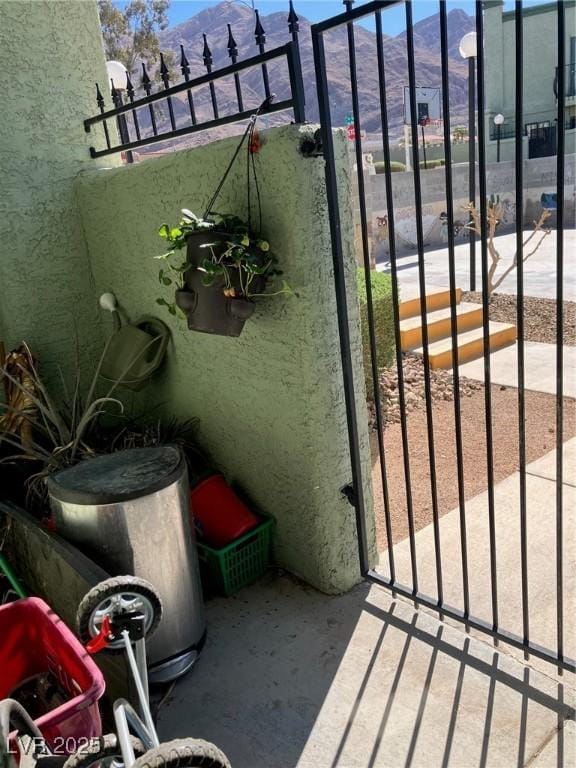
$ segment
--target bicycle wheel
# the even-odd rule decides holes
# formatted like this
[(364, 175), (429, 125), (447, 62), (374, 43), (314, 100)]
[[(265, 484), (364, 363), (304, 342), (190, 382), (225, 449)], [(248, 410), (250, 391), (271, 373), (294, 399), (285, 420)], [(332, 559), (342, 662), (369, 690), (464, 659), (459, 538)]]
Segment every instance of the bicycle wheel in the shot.
[[(109, 734), (92, 740), (66, 759), (63, 768), (114, 768), (124, 766), (124, 761), (121, 752), (119, 742), (115, 734)], [(139, 739), (129, 736), (136, 759), (146, 754), (146, 748)]]
[(144, 755), (136, 760), (132, 768), (232, 768), (225, 754), (213, 744), (200, 739), (185, 738), (170, 741), (150, 750)]
[[(99, 633), (103, 621), (106, 616), (112, 621), (115, 615), (137, 611), (143, 613), (144, 619), (145, 634), (147, 638), (154, 632), (161, 620), (162, 608), (160, 597), (152, 586), (146, 581), (134, 576), (117, 576), (99, 583), (86, 594), (79, 605), (76, 618), (78, 636), (83, 644), (87, 643)], [(122, 653), (124, 646), (122, 636), (113, 638), (105, 650), (112, 653)]]

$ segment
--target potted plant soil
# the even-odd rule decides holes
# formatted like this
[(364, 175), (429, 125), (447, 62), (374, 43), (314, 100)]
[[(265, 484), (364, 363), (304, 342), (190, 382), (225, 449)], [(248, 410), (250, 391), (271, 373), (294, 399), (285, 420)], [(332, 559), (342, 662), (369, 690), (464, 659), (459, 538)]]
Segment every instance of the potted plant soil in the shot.
[(187, 209), (182, 209), (182, 217), (176, 227), (163, 223), (158, 232), (168, 245), (168, 251), (156, 257), (162, 263), (158, 276), (160, 284), (175, 289), (174, 300), (170, 301), (163, 297), (157, 299), (158, 304), (166, 307), (171, 314), (177, 315), (179, 310), (186, 316), (189, 329), (207, 333), (233, 337), (240, 336), (246, 321), (255, 312), (256, 302), (260, 298), (294, 293), (284, 280), (279, 287), (271, 284), (281, 273), (267, 240), (260, 235), (262, 217), (258, 198), (260, 227), (257, 232), (253, 226), (250, 201), (250, 173), (247, 179), (247, 222), (235, 215), (213, 212), (212, 208), (245, 141), (248, 137), (249, 167), (257, 185), (256, 166), (251, 156), (260, 149), (260, 143), (255, 128), (256, 114), (247, 129), (203, 216), (199, 217)]

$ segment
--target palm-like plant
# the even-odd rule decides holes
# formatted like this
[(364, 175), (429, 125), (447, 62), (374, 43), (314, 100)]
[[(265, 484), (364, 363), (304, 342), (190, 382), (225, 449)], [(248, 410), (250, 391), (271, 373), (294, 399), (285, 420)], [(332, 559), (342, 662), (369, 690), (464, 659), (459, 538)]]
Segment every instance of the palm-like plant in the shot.
[[(34, 504), (46, 501), (45, 477), (54, 472), (96, 455), (98, 451), (92, 446), (92, 439), (99, 420), (105, 414), (122, 414), (124, 409), (122, 403), (111, 395), (122, 379), (117, 380), (104, 396), (96, 396), (96, 389), (102, 365), (109, 343), (105, 347), (85, 394), (81, 379), (80, 367), (77, 361), (73, 385), (69, 387), (60, 369), (62, 391), (59, 396), (54, 395), (43, 379), (27, 346), (22, 345), (27, 354), (0, 368), (0, 378), (6, 378), (13, 396), (5, 403), (0, 405), (0, 446), (9, 445), (12, 452), (1, 459), (2, 463), (28, 462), (34, 467), (41, 466), (40, 470), (31, 474), (28, 480), (28, 494)], [(135, 361), (131, 360), (126, 373)]]
[[(17, 354), (9, 355), (6, 364), (0, 367), (0, 380), (4, 377), (9, 382), (7, 402), (0, 405), (0, 449), (9, 445), (9, 454), (0, 458), (0, 463), (26, 464), (33, 468), (27, 480), (27, 505), (42, 512), (48, 502), (45, 480), (48, 475), (95, 456), (131, 448), (140, 448), (168, 444), (179, 446), (187, 461), (190, 476), (195, 477), (215, 468), (211, 458), (197, 441), (198, 419), (156, 418), (137, 418), (126, 416), (121, 401), (112, 396), (136, 360), (130, 359), (123, 374), (103, 396), (97, 396), (96, 391), (102, 365), (109, 345), (108, 341), (103, 351), (85, 394), (77, 355), (73, 386), (69, 386), (60, 369), (61, 390), (57, 395), (51, 391), (40, 374), (29, 348), (24, 343)], [(147, 344), (138, 354), (145, 354), (149, 348)]]

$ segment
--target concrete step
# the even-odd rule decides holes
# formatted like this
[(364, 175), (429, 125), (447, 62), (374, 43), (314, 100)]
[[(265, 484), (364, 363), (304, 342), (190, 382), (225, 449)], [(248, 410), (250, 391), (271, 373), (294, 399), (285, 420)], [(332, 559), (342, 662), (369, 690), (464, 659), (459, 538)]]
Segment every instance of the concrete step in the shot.
[[(449, 337), (451, 333), (451, 312), (449, 308), (426, 313), (429, 343)], [(474, 303), (464, 303), (456, 305), (456, 317), (458, 333), (464, 333), (482, 325), (482, 305)], [(421, 315), (400, 321), (401, 350), (406, 351), (419, 347), (422, 343), (422, 326)]]
[[(481, 327), (458, 335), (458, 355), (459, 363), (464, 363), (483, 357), (483, 330)], [(516, 342), (516, 325), (491, 321), (489, 325), (490, 351), (495, 351)], [(451, 367), (453, 350), (451, 338), (447, 338), (430, 344), (428, 348), (430, 365), (431, 369), (447, 369)], [(420, 347), (414, 350), (415, 354), (422, 355), (424, 350)]]
[[(434, 312), (441, 309), (444, 309), (450, 306), (450, 291), (447, 289), (438, 289), (436, 290), (431, 290), (426, 293), (426, 306), (427, 312)], [(421, 303), (420, 296), (401, 301), (399, 305), (399, 315), (401, 320), (420, 315), (421, 313)], [(456, 303), (459, 304), (461, 299), (462, 289), (456, 288)]]

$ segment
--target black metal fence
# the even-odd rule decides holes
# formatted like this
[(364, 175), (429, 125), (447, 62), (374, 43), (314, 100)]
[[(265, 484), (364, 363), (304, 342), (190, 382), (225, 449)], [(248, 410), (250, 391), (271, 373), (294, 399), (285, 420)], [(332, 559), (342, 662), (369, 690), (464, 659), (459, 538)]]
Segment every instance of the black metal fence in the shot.
[[(511, 633), (501, 622), (495, 502), (494, 440), (491, 377), (489, 270), (487, 220), (488, 192), (486, 182), (486, 125), (481, 116), (478, 122), (478, 191), (473, 195), (479, 206), (482, 289), (482, 333), (484, 388), (485, 463), (489, 537), (489, 568), (486, 577), (489, 587), (490, 615), (483, 618), (471, 614), (469, 548), (476, 545), (468, 539), (460, 390), (452, 171), (451, 173), (449, 50), (447, 3), (438, 2), (444, 129), (448, 270), (454, 417), (454, 441), (458, 490), (459, 552), (462, 576), (460, 605), (447, 605), (444, 596), (438, 492), (435, 431), (431, 385), (428, 320), (425, 301), (420, 301), (427, 451), (430, 470), (434, 556), (437, 596), (432, 597), (420, 591), (413, 497), (413, 474), (422, 472), (421, 466), (414, 468), (409, 439), (400, 332), (399, 285), (400, 268), (396, 253), (395, 217), (389, 131), (384, 25), (385, 11), (392, 6), (405, 7), (408, 80), (409, 84), (418, 281), (420, 298), (427, 294), (420, 163), (420, 134), (417, 123), (415, 55), (412, 4), (398, 0), (376, 0), (355, 8), (349, 0), (344, 13), (312, 26), (312, 34), (329, 207), (333, 259), (353, 484), (346, 494), (355, 506), (361, 572), (370, 580), (435, 611), (557, 665), (559, 670), (576, 670), (575, 661), (566, 657), (564, 638), (564, 584), (563, 427), (564, 421), (563, 366), (564, 217), (565, 99), (558, 100), (557, 114), (556, 331), (556, 527), (555, 532), (556, 648), (542, 648), (531, 636), (529, 593), (530, 559), (527, 537), (527, 476), (523, 238), (522, 214), (516, 216), (517, 376), (519, 503), (521, 634)], [(347, 297), (328, 70), (324, 34), (339, 27), (346, 27), (351, 100), (355, 131), (353, 135), (363, 262), (365, 269), (372, 380), (386, 535), (388, 576), (370, 568), (363, 477)], [(361, 20), (374, 25), (386, 191), (388, 239), (396, 347), (396, 361), (411, 575), (409, 585), (397, 581), (384, 435), (384, 416), (379, 387), (379, 370), (371, 279), (371, 259), (363, 167), (362, 114), (359, 101), (356, 52), (355, 23)], [(522, 143), (523, 127), (523, 28), (522, 1), (516, 0), (515, 49), (516, 90), (514, 115), (516, 208), (521, 213), (524, 199)], [(475, 2), (477, 46), (476, 71), (476, 101), (479, 116), (486, 114), (483, 2)], [(565, 17), (564, 2), (557, 2), (558, 91), (565, 94), (567, 69), (564, 63)]]
[[(271, 50), (266, 51), (266, 34), (256, 9), (254, 37), (258, 54), (239, 61), (239, 51), (230, 24), (226, 46), (230, 65), (214, 70), (212, 53), (205, 33), (203, 37), (202, 59), (206, 74), (190, 79), (191, 65), (181, 44), (180, 67), (182, 79), (180, 83), (171, 85), (170, 71), (161, 52), (158, 72), (160, 83), (155, 93), (152, 79), (145, 63), (141, 64), (142, 72), (139, 85), (135, 86), (128, 71), (125, 83), (110, 83), (112, 108), (108, 109), (103, 93), (109, 90), (96, 84), (96, 100), (99, 113), (85, 120), (84, 125), (87, 132), (101, 128), (105, 149), (90, 148), (90, 155), (95, 158), (124, 151), (131, 160), (130, 152), (143, 146), (175, 139), (248, 119), (258, 111), (262, 115), (291, 110), (295, 123), (305, 122), (305, 100), (299, 46), (299, 19), (290, 0), (287, 21), (290, 41)], [(262, 80), (262, 96), (258, 103), (249, 107), (243, 91), (240, 74), (260, 69)], [(271, 81), (269, 64), (284, 62), (288, 73), (289, 95), (276, 101), (275, 83)], [(217, 85), (231, 80), (234, 84), (236, 104), (223, 105), (219, 102)], [(200, 118), (196, 97), (199, 90), (207, 87), (210, 95), (209, 114)], [(281, 73), (283, 68), (274, 67), (274, 71)], [(144, 95), (135, 97), (139, 89)], [(111, 131), (109, 123), (116, 127)]]
[[(490, 140), (493, 141), (516, 138), (516, 132), (514, 124), (514, 116), (507, 118), (506, 127), (491, 126), (490, 136)], [(524, 128), (521, 135), (526, 136), (526, 129)], [(509, 124), (511, 120), (513, 124)]]
[[(564, 631), (564, 554), (563, 447), (564, 431), (563, 350), (564, 328), (564, 198), (566, 99), (557, 100), (556, 281), (556, 496), (555, 500), (556, 648), (542, 648), (531, 635), (529, 593), (530, 561), (527, 534), (526, 378), (523, 243), (523, 220), (520, 212), (516, 217), (516, 260), (517, 392), (519, 495), (521, 635), (502, 627), (499, 599), (491, 364), (486, 162), (487, 133), (484, 118), (477, 121), (477, 159), (470, 155), (471, 198), (479, 208), (482, 291), (482, 333), (484, 388), (485, 465), (488, 514), (490, 617), (482, 618), (471, 614), (469, 551), (458, 340), (457, 289), (451, 143), (448, 15), (446, 1), (438, 1), (444, 140), (450, 330), (454, 417), (454, 442), (458, 496), (459, 553), (462, 576), (460, 605), (445, 602), (436, 446), (426, 301), (420, 301), (427, 453), (430, 471), (430, 490), (437, 597), (428, 596), (420, 590), (413, 494), (413, 458), (410, 449), (400, 325), (400, 299), (389, 123), (389, 100), (385, 54), (384, 14), (392, 6), (404, 7), (406, 24), (407, 79), (409, 87), (419, 296), (427, 293), (420, 157), (421, 145), (416, 98), (417, 77), (411, 0), (373, 0), (354, 9), (352, 0), (345, 0), (345, 12), (311, 27), (322, 141), (311, 155), (324, 154), (345, 398), (348, 420), (352, 481), (347, 494), (355, 508), (361, 570), (367, 578), (418, 603), (558, 666), (576, 672), (575, 660), (566, 657)], [(128, 74), (125, 90), (129, 102), (124, 104), (121, 91), (112, 84), (113, 109), (107, 110), (101, 88), (97, 88), (98, 114), (84, 121), (87, 132), (100, 127), (107, 148), (91, 151), (93, 157), (131, 150), (250, 118), (261, 105), (247, 106), (239, 73), (258, 68), (262, 74), (263, 114), (292, 109), (295, 122), (305, 121), (304, 93), (298, 39), (298, 20), (291, 2), (288, 23), (291, 42), (266, 52), (265, 33), (257, 11), (254, 33), (258, 54), (241, 62), (231, 27), (226, 45), (231, 64), (214, 71), (212, 53), (204, 35), (203, 58), (206, 74), (190, 79), (190, 64), (182, 48), (180, 65), (183, 81), (173, 85), (163, 56), (159, 70), (162, 86), (155, 94), (147, 68), (143, 65), (141, 86), (146, 94), (139, 98)], [(363, 477), (349, 319), (328, 69), (324, 35), (343, 26), (346, 31), (346, 54), (349, 76), (362, 252), (365, 273), (372, 384), (387, 548), (388, 576), (370, 568)], [(398, 392), (411, 578), (409, 585), (398, 582), (396, 572), (392, 514), (389, 490), (371, 278), (371, 248), (363, 166), (362, 112), (358, 80), (355, 23), (370, 20), (375, 32), (379, 111), (384, 166)], [(525, 133), (523, 106), (523, 2), (515, 0), (515, 110), (506, 121), (515, 141), (515, 200), (518, 213), (524, 208), (522, 137)], [(478, 115), (486, 114), (483, 1), (475, 0), (477, 55), (470, 80)], [(568, 93), (572, 71), (565, 63), (565, 8), (562, 0), (557, 1), (558, 64), (555, 85), (558, 93)], [(288, 66), (290, 96), (274, 102), (269, 63), (284, 60)], [(234, 82), (235, 109), (222, 109), (216, 85), (228, 77)], [(209, 87), (209, 116), (200, 119), (194, 93), (201, 87)], [(174, 110), (175, 99), (186, 105), (186, 120)], [(474, 269), (474, 238), (471, 238), (471, 263)], [(118, 128), (111, 132), (110, 121)]]

